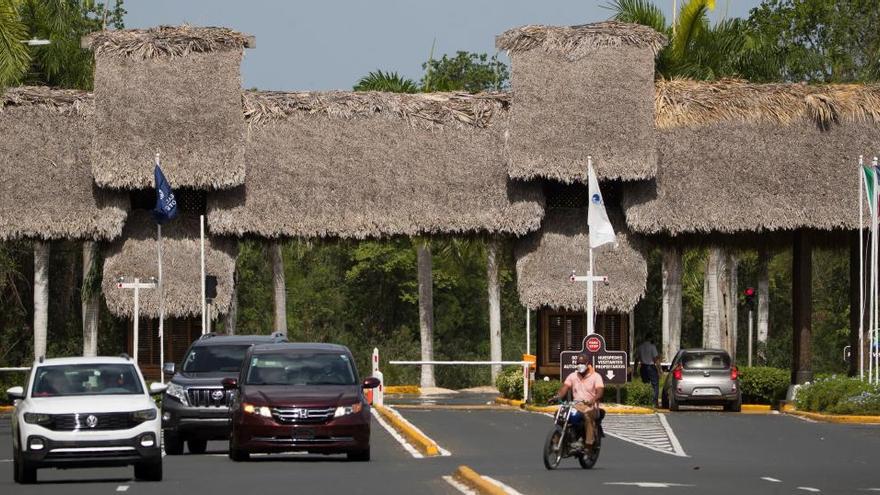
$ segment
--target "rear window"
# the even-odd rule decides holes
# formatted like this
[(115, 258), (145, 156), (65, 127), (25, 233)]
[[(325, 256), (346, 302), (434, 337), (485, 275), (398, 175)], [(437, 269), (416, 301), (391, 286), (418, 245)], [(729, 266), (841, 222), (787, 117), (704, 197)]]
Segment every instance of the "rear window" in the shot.
[(693, 354), (684, 354), (682, 357), (682, 366), (686, 369), (726, 369), (730, 367), (730, 357), (725, 353), (695, 353)]

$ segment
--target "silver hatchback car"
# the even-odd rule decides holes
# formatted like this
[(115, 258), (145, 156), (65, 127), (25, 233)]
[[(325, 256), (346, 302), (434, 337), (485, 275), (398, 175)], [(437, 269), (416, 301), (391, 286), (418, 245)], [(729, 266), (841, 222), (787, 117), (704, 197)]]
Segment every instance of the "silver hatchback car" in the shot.
[(723, 405), (725, 410), (737, 412), (741, 410), (742, 398), (737, 369), (732, 363), (729, 355), (726, 351), (717, 349), (684, 349), (677, 353), (670, 366), (670, 372), (666, 377), (661, 395), (662, 405), (676, 412), (682, 404), (700, 405)]

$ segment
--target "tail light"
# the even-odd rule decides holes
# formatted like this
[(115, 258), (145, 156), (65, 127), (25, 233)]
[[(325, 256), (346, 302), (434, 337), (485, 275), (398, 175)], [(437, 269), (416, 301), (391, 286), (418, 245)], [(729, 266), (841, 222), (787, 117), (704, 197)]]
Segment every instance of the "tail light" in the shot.
[(730, 374), (730, 379), (733, 380), (737, 380), (738, 376), (738, 368), (735, 366), (734, 365), (731, 369)]
[(675, 380), (681, 380), (682, 378), (682, 367), (683, 366), (679, 365), (673, 370), (673, 376)]

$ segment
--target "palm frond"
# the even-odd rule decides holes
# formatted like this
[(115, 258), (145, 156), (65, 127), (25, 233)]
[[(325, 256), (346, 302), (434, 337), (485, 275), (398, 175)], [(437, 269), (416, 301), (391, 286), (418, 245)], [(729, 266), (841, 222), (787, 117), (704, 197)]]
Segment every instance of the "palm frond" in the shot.
[(685, 58), (688, 50), (691, 46), (692, 40), (696, 38), (702, 30), (708, 29), (708, 24), (707, 13), (709, 9), (709, 0), (690, 0), (681, 6), (679, 15), (676, 22), (674, 35), (671, 41), (670, 46), (674, 57), (680, 60)]
[(381, 70), (377, 70), (361, 78), (352, 88), (356, 91), (378, 91), (400, 93), (414, 93), (418, 92), (418, 87), (416, 83), (410, 79), (401, 76), (396, 72), (384, 72)]
[(614, 12), (612, 18), (618, 21), (638, 24), (648, 26), (661, 33), (666, 33), (668, 29), (665, 17), (659, 7), (649, 0), (613, 0), (602, 7)]
[(0, 0), (0, 87), (18, 83), (29, 68), (30, 56), (26, 45), (20, 42), (27, 39), (28, 35), (26, 25), (21, 21), (15, 0)]

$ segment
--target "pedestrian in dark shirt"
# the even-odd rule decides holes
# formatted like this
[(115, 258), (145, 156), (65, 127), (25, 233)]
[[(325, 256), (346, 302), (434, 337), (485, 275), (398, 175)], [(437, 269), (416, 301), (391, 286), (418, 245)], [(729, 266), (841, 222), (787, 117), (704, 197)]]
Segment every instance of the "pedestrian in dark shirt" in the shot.
[(636, 354), (637, 364), (640, 364), (639, 369), (642, 381), (651, 384), (653, 391), (653, 406), (656, 408), (659, 394), (659, 376), (660, 360), (658, 351), (656, 347), (650, 340), (645, 340), (638, 348)]

